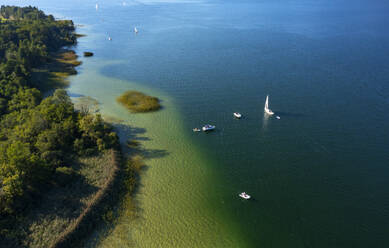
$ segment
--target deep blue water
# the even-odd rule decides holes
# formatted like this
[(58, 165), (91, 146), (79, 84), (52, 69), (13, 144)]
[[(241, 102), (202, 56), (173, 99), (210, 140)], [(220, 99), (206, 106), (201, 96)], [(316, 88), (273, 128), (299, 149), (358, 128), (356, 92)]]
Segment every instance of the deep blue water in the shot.
[[(217, 126), (217, 131), (208, 135), (193, 135), (193, 141), (217, 162), (212, 165), (220, 171), (221, 185), (210, 185), (223, 200), (232, 217), (254, 247), (389, 247), (389, 31), (389, 3), (384, 1), (325, 1), (271, 0), (247, 1), (197, 1), (188, 3), (141, 1), (120, 8), (121, 1), (101, 3), (99, 12), (93, 11), (95, 1), (76, 2), (25, 1), (53, 13), (83, 23), (92, 25), (93, 32), (113, 37), (111, 48), (96, 54), (96, 58), (109, 59), (114, 58), (124, 62), (106, 67), (101, 72), (108, 76), (140, 82), (167, 92), (177, 102), (188, 129), (208, 122)], [(270, 94), (270, 106), (281, 119), (265, 118), (262, 110), (266, 94)], [(237, 201), (235, 195), (242, 190), (250, 193), (255, 199), (250, 202)], [(236, 110), (244, 115), (243, 120), (234, 120), (231, 115)], [(135, 25), (141, 31), (136, 38), (129, 31)], [(96, 46), (101, 46), (106, 40), (96, 41)], [(21, 1), (4, 1), (19, 5)]]

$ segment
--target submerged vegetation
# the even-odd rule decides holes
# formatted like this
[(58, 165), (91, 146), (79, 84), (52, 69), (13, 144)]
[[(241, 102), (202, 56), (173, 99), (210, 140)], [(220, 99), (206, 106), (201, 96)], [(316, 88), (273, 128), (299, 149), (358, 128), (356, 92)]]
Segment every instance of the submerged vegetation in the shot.
[(126, 107), (131, 111), (136, 113), (139, 112), (147, 112), (156, 111), (160, 109), (161, 107), (159, 99), (155, 97), (149, 96), (137, 91), (126, 91), (125, 93), (117, 98), (117, 101)]

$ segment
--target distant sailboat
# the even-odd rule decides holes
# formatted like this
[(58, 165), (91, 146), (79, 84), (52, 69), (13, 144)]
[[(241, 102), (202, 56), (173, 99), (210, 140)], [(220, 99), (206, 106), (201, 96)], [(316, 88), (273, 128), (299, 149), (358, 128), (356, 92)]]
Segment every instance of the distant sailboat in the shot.
[(275, 113), (273, 111), (268, 108), (268, 95), (267, 95), (265, 103), (265, 105), (264, 109), (265, 113), (270, 114), (268, 115), (272, 115)]
[(134, 29), (135, 34), (139, 33), (138, 32), (138, 30), (135, 26)]
[(113, 39), (110, 37), (108, 37), (108, 40), (111, 41)]
[(96, 11), (97, 11), (99, 7), (97, 3), (96, 2), (95, 9), (96, 7)]

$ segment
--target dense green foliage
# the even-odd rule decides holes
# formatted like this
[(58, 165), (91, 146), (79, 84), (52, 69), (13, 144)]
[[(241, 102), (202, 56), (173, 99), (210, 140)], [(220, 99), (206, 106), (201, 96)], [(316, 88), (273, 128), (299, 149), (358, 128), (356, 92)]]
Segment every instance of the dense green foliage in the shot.
[(8, 104), (13, 97), (22, 89), (26, 87), (34, 87), (39, 88), (39, 85), (34, 85), (29, 79), (31, 75), (32, 68), (36, 67), (48, 61), (50, 52), (57, 50), (61, 47), (67, 45), (72, 45), (76, 43), (76, 37), (74, 33), (74, 26), (72, 21), (57, 21), (51, 16), (46, 16), (43, 12), (31, 7), (22, 8), (1, 6), (0, 11), (2, 18), (7, 18), (0, 23), (0, 115), (9, 112)]
[[(73, 171), (62, 167), (67, 167), (79, 156), (94, 154), (118, 146), (118, 138), (112, 127), (104, 122), (100, 115), (92, 115), (85, 111), (81, 112), (76, 111), (65, 90), (56, 90), (53, 95), (42, 100), (41, 92), (37, 89), (40, 85), (33, 85), (31, 78), (31, 72), (34, 67), (40, 66), (50, 59), (50, 52), (57, 50), (62, 46), (75, 44), (74, 26), (71, 21), (57, 21), (51, 16), (46, 16), (43, 12), (31, 7), (22, 8), (2, 6), (0, 11), (1, 17), (7, 19), (0, 24), (0, 191), (0, 219), (28, 205), (29, 200), (44, 192), (43, 187), (52, 184), (63, 184), (70, 180)], [(57, 180), (62, 175), (63, 179)], [(0, 227), (4, 228), (3, 222)]]
[(161, 107), (159, 103), (159, 99), (155, 97), (149, 96), (137, 91), (126, 91), (124, 94), (117, 98), (117, 101), (125, 106), (130, 110), (134, 112), (147, 112), (159, 110)]
[(52, 15), (46, 16), (43, 11), (38, 10), (36, 7), (31, 7), (31, 6), (23, 8), (22, 8), (15, 6), (1, 6), (0, 13), (0, 17), (4, 18), (5, 19), (9, 19), (13, 20), (18, 19), (18, 20), (22, 19), (37, 20), (41, 20), (49, 18), (54, 21), (54, 19)]

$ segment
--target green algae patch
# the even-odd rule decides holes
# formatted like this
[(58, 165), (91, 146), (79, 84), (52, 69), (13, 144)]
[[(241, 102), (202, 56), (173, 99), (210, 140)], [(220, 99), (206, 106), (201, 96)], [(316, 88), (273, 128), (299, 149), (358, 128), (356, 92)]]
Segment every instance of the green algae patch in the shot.
[(156, 97), (149, 96), (137, 91), (126, 91), (125, 93), (117, 98), (117, 101), (123, 105), (131, 111), (135, 113), (138, 113), (155, 111), (159, 110), (161, 107), (159, 99)]

